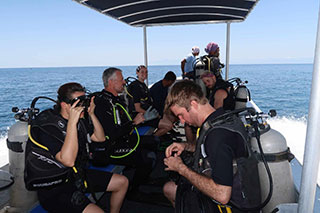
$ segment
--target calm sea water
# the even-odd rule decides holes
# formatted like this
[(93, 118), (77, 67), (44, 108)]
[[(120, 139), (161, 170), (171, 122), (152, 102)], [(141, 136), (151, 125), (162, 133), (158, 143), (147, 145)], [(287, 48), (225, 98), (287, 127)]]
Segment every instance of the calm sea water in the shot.
[[(230, 78), (237, 77), (248, 81), (247, 87), (250, 89), (252, 98), (265, 113), (271, 109), (276, 109), (278, 113), (278, 118), (270, 121), (271, 125), (284, 134), (293, 152), (298, 154), (300, 162), (302, 161), (303, 153), (306, 124), (306, 118), (308, 111), (308, 106), (312, 73), (312, 64), (285, 64), (281, 65), (230, 65)], [(101, 78), (103, 70), (107, 67), (63, 67), (61, 68), (24, 68), (0, 69), (0, 92), (1, 96), (0, 101), (0, 167), (1, 165), (1, 158), (8, 158), (6, 156), (5, 140), (9, 126), (15, 122), (11, 108), (14, 106), (21, 108), (29, 107), (33, 98), (37, 96), (46, 96), (56, 99), (56, 92), (59, 86), (67, 82), (75, 81), (80, 83), (93, 92), (100, 91), (103, 87)], [(180, 66), (149, 66), (149, 85), (163, 78), (166, 72), (170, 70), (174, 71), (177, 75), (181, 75)], [(124, 77), (130, 76), (135, 77), (135, 66), (118, 67), (123, 70)], [(39, 106), (42, 108), (50, 107), (52, 103), (44, 101)], [(9, 161), (4, 159), (4, 163)]]
[[(285, 65), (231, 65), (230, 70), (230, 77), (239, 77), (243, 80), (248, 80), (247, 85), (251, 92), (251, 96), (260, 108), (264, 111), (275, 108), (280, 116), (299, 118), (307, 116), (308, 107), (308, 99), (310, 92), (310, 87), (312, 72), (312, 64), (290, 65)], [(88, 89), (92, 91), (99, 91), (103, 88), (101, 77), (103, 71), (105, 67), (65, 67), (60, 68), (24, 68), (0, 69), (0, 92), (1, 96), (0, 103), (0, 135), (6, 134), (7, 128), (14, 123), (13, 114), (10, 109), (14, 106), (21, 108), (29, 107), (33, 98), (37, 96), (47, 96), (55, 99), (57, 90), (60, 85), (67, 82), (75, 81), (80, 83)], [(149, 69), (149, 85), (161, 79), (168, 70), (174, 71), (177, 75), (181, 74), (179, 66), (151, 66)], [(135, 67), (130, 66), (120, 67), (123, 71), (125, 77), (131, 76), (135, 77)]]

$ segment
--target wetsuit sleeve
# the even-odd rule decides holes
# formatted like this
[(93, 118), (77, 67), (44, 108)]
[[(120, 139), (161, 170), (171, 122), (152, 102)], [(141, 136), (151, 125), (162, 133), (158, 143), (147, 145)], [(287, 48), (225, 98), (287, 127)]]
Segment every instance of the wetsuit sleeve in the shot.
[(104, 130), (105, 134), (109, 139), (109, 140), (114, 141), (123, 136), (128, 134), (132, 131), (133, 127), (133, 125), (132, 121), (129, 121), (121, 125), (117, 125), (114, 120), (113, 109), (111, 105), (111, 104), (106, 101), (102, 101), (101, 99), (96, 98), (95, 101), (96, 106), (95, 110), (95, 114), (100, 122)]
[(234, 134), (226, 130), (217, 129), (208, 134), (207, 138), (205, 142), (205, 147), (206, 153), (212, 169), (212, 179), (217, 183), (221, 185), (232, 186), (233, 180), (233, 160), (235, 145), (237, 138), (235, 138)]

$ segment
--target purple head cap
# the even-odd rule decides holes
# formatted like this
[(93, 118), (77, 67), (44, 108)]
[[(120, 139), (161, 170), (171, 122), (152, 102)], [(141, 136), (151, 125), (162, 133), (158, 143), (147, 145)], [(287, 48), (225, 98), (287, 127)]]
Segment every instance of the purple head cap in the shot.
[(214, 43), (215, 42), (210, 42), (205, 49), (205, 50), (208, 54), (213, 51), (214, 52), (219, 48), (218, 44)]

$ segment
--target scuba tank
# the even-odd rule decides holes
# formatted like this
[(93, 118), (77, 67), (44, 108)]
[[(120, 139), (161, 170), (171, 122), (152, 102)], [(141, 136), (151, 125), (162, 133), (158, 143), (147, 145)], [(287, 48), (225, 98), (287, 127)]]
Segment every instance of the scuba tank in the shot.
[(204, 61), (202, 60), (202, 56), (201, 58), (197, 59), (194, 64), (193, 66), (194, 68), (195, 79), (195, 83), (200, 86), (205, 96), (207, 95), (207, 92), (205, 84), (203, 82), (200, 77), (204, 72), (209, 71), (207, 70), (206, 69), (206, 65)]
[(247, 102), (251, 100), (250, 93), (248, 89), (245, 85), (240, 85), (236, 87), (235, 92), (235, 109), (238, 109), (247, 107)]
[(241, 79), (239, 78), (231, 78), (233, 79), (229, 79), (228, 82), (233, 83), (235, 83), (234, 88), (234, 95), (235, 105), (235, 109), (239, 109), (247, 107), (247, 102), (251, 100), (251, 97), (249, 89), (244, 85), (248, 83), (248, 81), (241, 81)]
[[(242, 119), (250, 136), (250, 150), (258, 162), (258, 173), (260, 185), (261, 203), (259, 210), (261, 209), (263, 213), (267, 213), (274, 212), (277, 205), (284, 203), (295, 203), (297, 200), (292, 174), (291, 167), (289, 163), (294, 157), (287, 145), (284, 136), (279, 132), (271, 128), (266, 121), (267, 118), (276, 116), (276, 111), (272, 110), (267, 114), (262, 112), (258, 112), (253, 108), (244, 108), (249, 113), (245, 114), (242, 114)], [(238, 114), (241, 118), (241, 113)], [(244, 109), (237, 109), (238, 111)]]
[(14, 118), (18, 121), (10, 127), (8, 133), (7, 145), (9, 152), (9, 171), (14, 177), (15, 182), (10, 189), (9, 212), (25, 212), (33, 206), (37, 200), (37, 192), (28, 191), (25, 187), (24, 180), (25, 154), (26, 143), (28, 139), (28, 111), (31, 109), (23, 109), (19, 110), (16, 106), (11, 110), (16, 113)]
[[(293, 203), (297, 201), (297, 197), (295, 191), (292, 174), (291, 168), (289, 163), (294, 157), (287, 146), (286, 140), (283, 135), (279, 132), (273, 129), (271, 129), (269, 125), (265, 123), (263, 127), (260, 124), (261, 134), (260, 138), (262, 149), (263, 149), (266, 160), (267, 161), (272, 175), (273, 183), (273, 193), (271, 199), (265, 207), (264, 207), (262, 212), (268, 213), (273, 211), (278, 204), (285, 203)], [(251, 142), (252, 150), (256, 152), (258, 157), (259, 162), (258, 164), (259, 178), (261, 185), (261, 199), (264, 200), (269, 192), (269, 179), (263, 164), (261, 161), (257, 140), (255, 137), (252, 137)]]

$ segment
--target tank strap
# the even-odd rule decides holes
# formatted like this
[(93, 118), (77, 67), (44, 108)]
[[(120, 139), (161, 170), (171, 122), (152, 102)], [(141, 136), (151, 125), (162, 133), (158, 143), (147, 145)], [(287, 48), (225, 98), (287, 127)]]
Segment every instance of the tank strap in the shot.
[[(270, 154), (266, 154), (266, 152), (264, 155), (267, 162), (276, 162), (287, 161), (287, 159), (290, 163), (291, 161), (294, 157), (294, 156), (291, 152), (289, 148), (288, 149), (282, 152)], [(262, 162), (262, 159), (260, 153), (255, 153), (256, 156), (258, 160)]]
[(240, 102), (247, 102), (247, 98), (237, 98), (236, 96), (235, 101)]
[(6, 142), (7, 140), (7, 148), (15, 152), (21, 152), (19, 153), (23, 152), (22, 143), (23, 142), (15, 142), (9, 141), (7, 138)]

